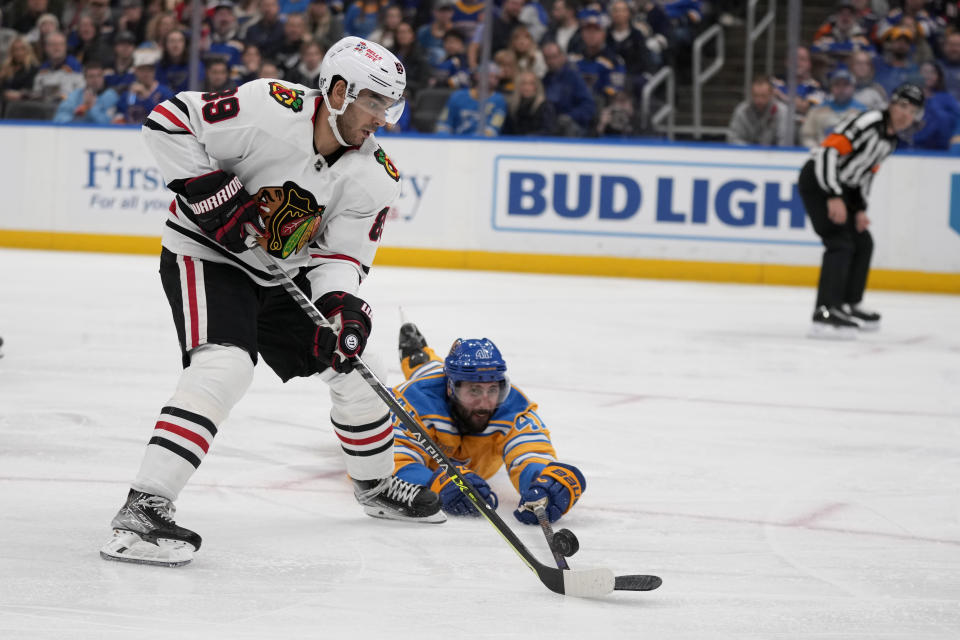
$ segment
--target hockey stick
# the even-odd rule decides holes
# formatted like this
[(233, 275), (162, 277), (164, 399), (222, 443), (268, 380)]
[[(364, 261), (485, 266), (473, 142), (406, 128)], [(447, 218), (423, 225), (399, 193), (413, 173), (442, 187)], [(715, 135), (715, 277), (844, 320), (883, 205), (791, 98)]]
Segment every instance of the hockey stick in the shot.
[(554, 539), (555, 535), (545, 511), (545, 505), (546, 499), (542, 499), (529, 507), (535, 515), (547, 541), (548, 546), (551, 551), (559, 569), (564, 570), (570, 570), (569, 564), (564, 556), (555, 546)]
[[(535, 514), (559, 569), (564, 570), (571, 570), (566, 558), (576, 553), (579, 549), (579, 543), (575, 535), (567, 529), (561, 529), (554, 533), (545, 510), (546, 499), (542, 499), (527, 507)], [(615, 590), (646, 591), (655, 589), (663, 583), (660, 577), (652, 575), (627, 575), (615, 577)]]
[[(381, 382), (359, 356), (353, 360), (354, 367), (373, 390), (411, 433), (421, 446), (447, 475), (454, 484), (469, 498), (476, 508), (495, 528), (546, 587), (557, 593), (581, 597), (597, 597), (608, 594), (615, 589), (623, 589), (624, 579), (644, 578), (643, 582), (632, 580), (634, 587), (626, 590), (653, 590), (661, 584), (657, 576), (625, 576), (615, 577), (611, 570), (603, 568), (572, 571), (564, 571), (550, 567), (539, 562), (468, 480), (459, 474), (456, 467), (433, 441), (424, 429), (399, 403), (388, 388)], [(258, 245), (251, 235), (247, 245), (257, 259), (284, 288), (317, 326), (334, 329), (331, 324), (285, 272), (271, 255)]]

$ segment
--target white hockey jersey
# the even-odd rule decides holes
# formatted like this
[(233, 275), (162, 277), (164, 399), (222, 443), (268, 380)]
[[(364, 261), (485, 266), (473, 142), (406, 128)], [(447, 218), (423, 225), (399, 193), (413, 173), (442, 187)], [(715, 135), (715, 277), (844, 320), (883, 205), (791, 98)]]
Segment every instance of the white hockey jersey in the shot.
[[(320, 214), (319, 224), (304, 242), (282, 261), (290, 276), (307, 267), (314, 300), (327, 291), (341, 290), (355, 294), (374, 259), (389, 207), (400, 193), (399, 172), (371, 135), (361, 146), (348, 148), (330, 163), (313, 149), (314, 123), (323, 100), (319, 91), (300, 85), (261, 78), (243, 85), (239, 89), (215, 93), (183, 92), (157, 106), (148, 117), (142, 131), (146, 143), (156, 159), (166, 182), (199, 176), (218, 169), (236, 174), (251, 195), (279, 215), (288, 206)], [(173, 253), (239, 266), (258, 284), (276, 285), (253, 255), (232, 253), (210, 238), (184, 214), (189, 208), (178, 195), (171, 207), (162, 235), (162, 245)]]

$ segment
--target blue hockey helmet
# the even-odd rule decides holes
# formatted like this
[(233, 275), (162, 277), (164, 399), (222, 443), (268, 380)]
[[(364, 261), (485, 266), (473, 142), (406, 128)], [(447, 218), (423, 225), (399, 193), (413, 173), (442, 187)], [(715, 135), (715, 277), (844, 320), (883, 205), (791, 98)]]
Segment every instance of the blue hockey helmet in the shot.
[(482, 383), (499, 382), (500, 390), (498, 405), (506, 398), (509, 388), (506, 363), (496, 345), (487, 338), (479, 339), (456, 339), (444, 361), (444, 370), (447, 380), (448, 397), (457, 400), (457, 387), (463, 382), (478, 382)]
[(454, 383), (467, 381), (474, 382), (499, 382), (506, 378), (506, 364), (499, 350), (493, 342), (486, 338), (479, 339), (457, 339), (451, 347), (449, 352), (444, 361), (444, 368), (447, 378)]

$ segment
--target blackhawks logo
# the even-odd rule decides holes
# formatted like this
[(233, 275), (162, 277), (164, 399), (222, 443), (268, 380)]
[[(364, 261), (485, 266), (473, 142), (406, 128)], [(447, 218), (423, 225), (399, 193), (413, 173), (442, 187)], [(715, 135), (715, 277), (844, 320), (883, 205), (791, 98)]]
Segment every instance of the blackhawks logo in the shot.
[(325, 207), (318, 204), (312, 193), (291, 181), (286, 181), (282, 187), (264, 187), (259, 190), (255, 197), (261, 206), (262, 215), (268, 233), (268, 237), (258, 240), (262, 247), (272, 255), (283, 259), (303, 249), (318, 233)]
[(399, 171), (395, 165), (381, 148), (379, 146), (375, 152), (375, 158), (377, 162), (384, 166), (387, 174), (395, 181), (399, 181)]
[(279, 104), (296, 112), (300, 112), (303, 107), (303, 98), (304, 92), (300, 90), (290, 88), (278, 82), (273, 81), (269, 83), (270, 94)]

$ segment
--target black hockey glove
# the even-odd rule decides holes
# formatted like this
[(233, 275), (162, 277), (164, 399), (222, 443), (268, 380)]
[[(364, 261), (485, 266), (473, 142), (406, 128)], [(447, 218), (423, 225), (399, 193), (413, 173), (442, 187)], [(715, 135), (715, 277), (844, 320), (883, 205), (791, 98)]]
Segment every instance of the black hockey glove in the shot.
[(341, 373), (347, 373), (353, 370), (352, 359), (363, 353), (372, 325), (370, 307), (365, 301), (349, 293), (336, 291), (324, 295), (315, 303), (318, 309), (336, 329), (335, 331), (325, 327), (318, 327), (315, 333), (313, 355), (322, 363)]
[(169, 185), (172, 190), (184, 197), (194, 213), (193, 220), (205, 232), (232, 252), (241, 253), (247, 249), (244, 239), (251, 232), (250, 225), (257, 235), (266, 236), (266, 230), (258, 204), (245, 189), (237, 176), (220, 170), (189, 179), (175, 181)]

